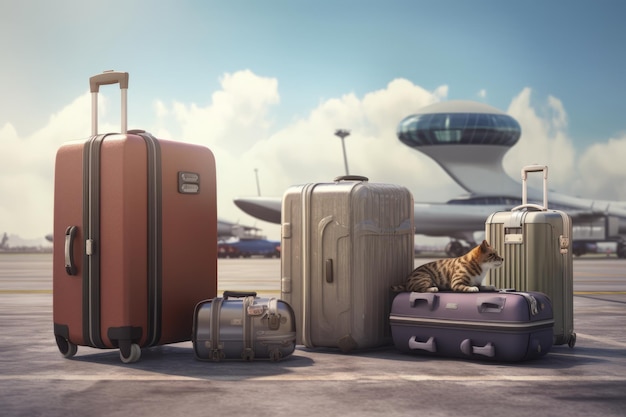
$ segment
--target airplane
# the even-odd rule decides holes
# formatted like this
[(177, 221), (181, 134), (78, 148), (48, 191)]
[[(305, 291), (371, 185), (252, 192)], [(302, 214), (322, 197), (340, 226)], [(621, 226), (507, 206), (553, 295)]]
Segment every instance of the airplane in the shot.
[(252, 226), (248, 226), (237, 223), (235, 223), (219, 218), (218, 217), (217, 226), (218, 240), (225, 240), (231, 238), (241, 238), (246, 236), (255, 235), (259, 233), (262, 229)]
[[(404, 118), (398, 125), (397, 136), (402, 143), (427, 155), (437, 162), (449, 176), (469, 193), (443, 203), (415, 202), (415, 233), (430, 236), (444, 236), (452, 239), (446, 247), (446, 252), (450, 257), (460, 256), (476, 245), (473, 233), (485, 231), (485, 222), (489, 215), (497, 211), (507, 211), (521, 204), (520, 192), (521, 184), (508, 176), (502, 166), (502, 157), (521, 137), (521, 128), (519, 123), (509, 115), (483, 103), (461, 100), (450, 100), (426, 106), (417, 113)], [(614, 201), (597, 201), (550, 192), (549, 208), (566, 211), (573, 219), (574, 229), (574, 254), (580, 255), (585, 253), (585, 246), (576, 243), (604, 241), (616, 242), (616, 253), (621, 258), (626, 258), (626, 203)], [(239, 197), (233, 201), (241, 210), (258, 219), (277, 224), (281, 222), (281, 199), (268, 197)], [(528, 187), (528, 203), (543, 204), (543, 191)]]

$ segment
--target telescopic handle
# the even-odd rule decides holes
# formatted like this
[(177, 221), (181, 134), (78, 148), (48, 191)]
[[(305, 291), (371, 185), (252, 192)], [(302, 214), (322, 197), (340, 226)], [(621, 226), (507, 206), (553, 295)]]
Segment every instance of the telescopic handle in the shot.
[[(530, 165), (524, 166), (521, 170), (522, 188), (522, 205), (513, 208), (512, 211), (520, 210), (524, 208), (533, 209), (544, 211), (548, 209), (548, 184), (547, 186), (548, 168), (546, 165)], [(527, 195), (528, 193), (527, 177), (529, 172), (543, 172), (543, 205), (541, 206), (534, 204), (529, 204)]]
[(128, 89), (129, 77), (129, 73), (110, 70), (97, 75), (90, 77), (90, 89), (91, 93), (98, 93), (100, 85), (106, 85), (120, 83), (120, 89)]
[(127, 94), (129, 78), (128, 72), (122, 72), (109, 70), (94, 76), (90, 77), (90, 90), (92, 97), (92, 135), (97, 135), (98, 131), (98, 115), (97, 96), (99, 92), (99, 86), (104, 85), (115, 84), (119, 83), (121, 92), (121, 133), (127, 133)]

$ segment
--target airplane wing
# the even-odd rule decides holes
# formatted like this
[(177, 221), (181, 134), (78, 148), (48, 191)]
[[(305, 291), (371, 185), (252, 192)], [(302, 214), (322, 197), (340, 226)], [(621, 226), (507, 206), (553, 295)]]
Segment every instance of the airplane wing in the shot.
[(236, 198), (234, 202), (241, 210), (254, 217), (271, 223), (280, 224), (281, 220), (281, 212), (282, 200), (281, 198), (263, 197), (249, 197), (245, 198)]

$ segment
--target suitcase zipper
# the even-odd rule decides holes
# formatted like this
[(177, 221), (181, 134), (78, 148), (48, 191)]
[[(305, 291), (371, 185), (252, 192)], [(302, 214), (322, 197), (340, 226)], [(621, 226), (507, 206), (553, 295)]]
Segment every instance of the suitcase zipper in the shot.
[(311, 264), (311, 258), (308, 252), (309, 244), (311, 237), (311, 223), (310, 218), (312, 194), (316, 184), (306, 184), (301, 193), (301, 213), (302, 229), (300, 247), (302, 258), (302, 272), (301, 270), (302, 282), (301, 293), (299, 296), (302, 304), (301, 317), (301, 332), (302, 344), (310, 348), (314, 346), (311, 340), (310, 322), (311, 318), (311, 309), (309, 301), (309, 296), (311, 292), (311, 278), (310, 274)]
[(100, 193), (100, 150), (102, 142), (107, 135), (97, 135), (92, 137), (86, 142), (83, 159), (83, 228), (85, 235), (85, 249), (83, 253), (83, 302), (83, 329), (84, 339), (92, 346), (102, 348), (106, 347), (101, 336), (100, 322), (101, 317), (100, 292), (100, 259), (96, 244), (99, 240), (100, 203), (99, 199)]
[(452, 320), (436, 319), (409, 317), (397, 315), (390, 315), (390, 324), (424, 327), (449, 328), (457, 328), (465, 330), (474, 330), (508, 332), (512, 331), (519, 332), (553, 327), (554, 323), (554, 319), (549, 319), (531, 322), (513, 322), (491, 321), (474, 321)]
[(160, 147), (157, 139), (147, 132), (137, 132), (145, 141), (147, 149), (148, 171), (148, 202), (147, 206), (148, 214), (148, 306), (148, 337), (147, 346), (157, 345), (161, 337), (162, 293), (162, 205), (161, 158)]

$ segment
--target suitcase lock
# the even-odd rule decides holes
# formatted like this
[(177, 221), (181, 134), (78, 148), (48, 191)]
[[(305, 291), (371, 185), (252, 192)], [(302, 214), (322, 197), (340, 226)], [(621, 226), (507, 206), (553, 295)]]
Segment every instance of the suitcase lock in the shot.
[(269, 314), (268, 317), (268, 326), (270, 330), (278, 330), (280, 326), (281, 317), (277, 314)]
[(560, 249), (560, 253), (563, 254), (567, 254), (570, 245), (569, 244), (569, 237), (567, 236), (562, 235), (560, 236), (559, 237)]

